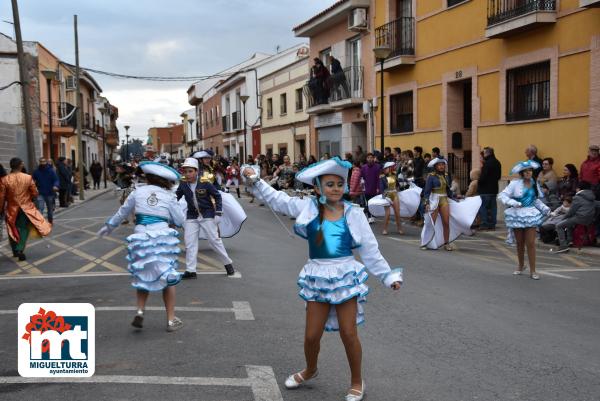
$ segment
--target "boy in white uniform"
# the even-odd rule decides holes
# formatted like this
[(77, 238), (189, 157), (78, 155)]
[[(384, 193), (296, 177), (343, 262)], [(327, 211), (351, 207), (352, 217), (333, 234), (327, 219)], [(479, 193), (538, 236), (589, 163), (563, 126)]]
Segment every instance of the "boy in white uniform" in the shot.
[(183, 197), (187, 204), (186, 220), (184, 224), (184, 236), (186, 252), (186, 270), (182, 277), (184, 279), (196, 278), (199, 233), (208, 240), (209, 244), (225, 267), (228, 276), (234, 275), (235, 271), (232, 265), (232, 261), (229, 257), (218, 232), (218, 223), (222, 215), (222, 202), (220, 193), (212, 183), (198, 178), (198, 161), (193, 158), (187, 158), (182, 165), (187, 182), (181, 182), (176, 192), (178, 201)]

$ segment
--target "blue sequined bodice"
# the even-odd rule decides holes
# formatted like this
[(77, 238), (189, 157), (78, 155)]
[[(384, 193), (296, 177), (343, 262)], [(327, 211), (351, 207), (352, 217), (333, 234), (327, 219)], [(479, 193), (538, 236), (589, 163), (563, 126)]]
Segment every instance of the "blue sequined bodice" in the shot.
[(523, 195), (519, 198), (516, 200), (521, 203), (523, 207), (528, 207), (533, 205), (535, 201), (536, 198), (535, 193), (533, 186), (532, 186), (528, 188), (524, 187)]
[(323, 220), (322, 226), (323, 232), (323, 241), (319, 246), (317, 243), (317, 234), (319, 230), (319, 218), (313, 219), (307, 227), (307, 233), (309, 245), (309, 257), (312, 259), (327, 259), (352, 256), (352, 238), (344, 215), (339, 220), (333, 221)]

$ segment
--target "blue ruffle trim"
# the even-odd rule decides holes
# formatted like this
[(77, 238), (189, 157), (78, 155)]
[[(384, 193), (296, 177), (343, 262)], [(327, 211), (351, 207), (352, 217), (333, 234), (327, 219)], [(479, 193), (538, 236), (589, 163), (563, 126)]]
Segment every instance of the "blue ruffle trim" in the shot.
[[(311, 276), (307, 276), (298, 279), (297, 284), (301, 289), (307, 289), (312, 291), (326, 293), (330, 293), (335, 292), (339, 290), (349, 288), (353, 288), (366, 282), (369, 277), (364, 268), (360, 273), (357, 274), (352, 283), (344, 285), (333, 287), (335, 288), (313, 287), (307, 282)], [(344, 281), (342, 278), (336, 281)], [(323, 280), (328, 280), (326, 279), (320, 278)], [(348, 273), (353, 273), (352, 271)]]
[(368, 295), (369, 291), (368, 287), (364, 286), (367, 290), (358, 290), (353, 292), (349, 295), (341, 299), (332, 299), (332, 297), (328, 296), (325, 298), (320, 295), (322, 294), (315, 294), (308, 296), (304, 294), (300, 290), (299, 296), (306, 301), (312, 301), (324, 303), (328, 303), (334, 305), (341, 304), (355, 297), (359, 297), (358, 302), (362, 303), (366, 303), (366, 296)]

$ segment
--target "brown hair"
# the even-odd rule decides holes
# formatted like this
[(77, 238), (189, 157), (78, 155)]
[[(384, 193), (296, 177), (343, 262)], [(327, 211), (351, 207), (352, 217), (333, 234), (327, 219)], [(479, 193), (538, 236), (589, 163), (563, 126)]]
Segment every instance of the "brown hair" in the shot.
[(318, 204), (318, 209), (319, 227), (320, 227), (318, 232), (317, 233), (316, 238), (316, 242), (317, 246), (321, 246), (324, 240), (323, 228), (322, 227), (323, 222), (324, 218), (324, 206), (319, 201)]
[(170, 190), (173, 185), (173, 183), (165, 178), (152, 174), (145, 173), (145, 177), (149, 185), (154, 185), (167, 190)]

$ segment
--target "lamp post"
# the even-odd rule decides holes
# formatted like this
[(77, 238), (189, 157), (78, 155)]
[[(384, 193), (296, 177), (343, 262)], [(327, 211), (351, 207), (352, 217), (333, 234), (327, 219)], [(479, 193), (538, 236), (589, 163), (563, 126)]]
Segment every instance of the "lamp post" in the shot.
[(243, 105), (243, 109), (244, 117), (243, 115), (244, 123), (244, 153), (242, 157), (240, 158), (242, 162), (243, 161), (247, 159), (247, 140), (246, 136), (247, 132), (247, 128), (246, 109), (246, 103), (249, 98), (249, 96), (244, 94), (245, 95), (240, 95), (240, 99)]
[(381, 78), (380, 83), (381, 88), (380, 93), (380, 125), (381, 123), (380, 130), (381, 140), (380, 147), (381, 145), (380, 151), (383, 155), (384, 147), (384, 62), (386, 58), (388, 58), (392, 50), (389, 44), (385, 43), (373, 49), (374, 53), (376, 59), (380, 61), (380, 67), (381, 65), (380, 74)]
[(193, 124), (195, 120), (193, 119), (188, 119), (188, 122), (190, 126), (190, 139), (192, 144), (192, 148), (191, 150), (193, 154), (194, 152), (194, 148), (196, 141), (197, 138), (195, 138), (192, 136), (193, 132)]
[(126, 129), (126, 154), (125, 161), (129, 161), (129, 151), (128, 147), (129, 143), (129, 136), (128, 131), (130, 127), (131, 126), (127, 125), (123, 127)]
[(169, 154), (171, 159), (172, 159), (172, 133), (173, 135), (172, 129), (169, 129), (169, 136), (170, 150)]
[(103, 176), (104, 186), (105, 190), (107, 188), (106, 171), (106, 137), (105, 124), (104, 115), (107, 111), (107, 107), (101, 107), (98, 109), (101, 114), (102, 121), (102, 125), (103, 151)]
[(54, 162), (53, 137), (52, 110), (52, 81), (56, 79), (56, 72), (51, 70), (43, 70), (42, 73), (46, 79), (47, 83), (48, 99), (48, 118), (49, 132), (48, 136), (49, 152), (50, 159)]

